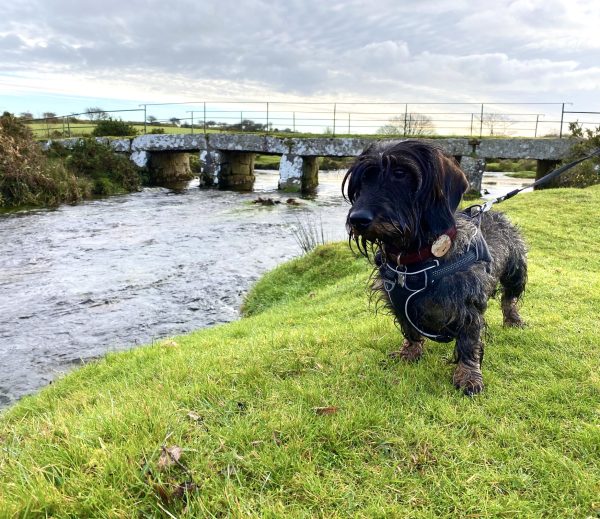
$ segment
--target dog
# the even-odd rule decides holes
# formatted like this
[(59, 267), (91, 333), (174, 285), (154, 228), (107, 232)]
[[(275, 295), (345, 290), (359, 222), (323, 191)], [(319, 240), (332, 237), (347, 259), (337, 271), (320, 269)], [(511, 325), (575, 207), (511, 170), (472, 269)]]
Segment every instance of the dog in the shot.
[(523, 323), (518, 311), (518, 304), (527, 282), (527, 264), (525, 244), (517, 229), (500, 212), (482, 212), (480, 206), (474, 206), (466, 212), (458, 212), (458, 207), (469, 186), (466, 176), (454, 158), (446, 155), (437, 146), (417, 140), (375, 142), (358, 156), (347, 171), (342, 184), (343, 197), (351, 203), (346, 224), (351, 246), (354, 242), (361, 253), (375, 263), (372, 290), (379, 295), (395, 317), (404, 337), (402, 348), (395, 354), (405, 361), (417, 361), (422, 355), (426, 337), (438, 342), (455, 341), (455, 369), (453, 380), (455, 387), (470, 396), (481, 392), (484, 386), (481, 368), (484, 350), (482, 337), (485, 327), (484, 314), (489, 300), (501, 288), (501, 304), (505, 326), (522, 327)]

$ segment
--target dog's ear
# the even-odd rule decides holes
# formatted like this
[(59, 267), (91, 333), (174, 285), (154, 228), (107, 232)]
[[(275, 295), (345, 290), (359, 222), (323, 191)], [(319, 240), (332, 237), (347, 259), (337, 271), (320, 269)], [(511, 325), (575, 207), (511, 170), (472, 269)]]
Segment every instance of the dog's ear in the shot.
[(447, 200), (451, 213), (455, 212), (464, 194), (467, 190), (469, 186), (467, 178), (456, 160), (440, 153), (440, 173), (442, 178), (444, 195)]
[(438, 150), (432, 165), (433, 175), (432, 198), (429, 199), (423, 214), (428, 230), (434, 237), (447, 230), (455, 224), (454, 214), (461, 200), (469, 185), (465, 175), (454, 158), (448, 157)]

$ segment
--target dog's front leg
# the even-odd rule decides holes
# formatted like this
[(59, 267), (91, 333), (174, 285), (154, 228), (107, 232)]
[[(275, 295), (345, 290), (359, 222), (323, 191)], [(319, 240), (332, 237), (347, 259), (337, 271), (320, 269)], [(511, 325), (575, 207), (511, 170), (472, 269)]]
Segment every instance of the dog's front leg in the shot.
[(390, 357), (400, 359), (407, 362), (415, 362), (419, 360), (423, 353), (425, 339), (418, 334), (406, 336), (400, 350), (390, 353)]
[(482, 324), (481, 319), (474, 319), (471, 325), (462, 330), (456, 341), (456, 346), (457, 366), (453, 376), (453, 381), (456, 388), (463, 390), (464, 394), (471, 396), (482, 391), (484, 387), (481, 369), (481, 363), (483, 359), (483, 343), (481, 340)]

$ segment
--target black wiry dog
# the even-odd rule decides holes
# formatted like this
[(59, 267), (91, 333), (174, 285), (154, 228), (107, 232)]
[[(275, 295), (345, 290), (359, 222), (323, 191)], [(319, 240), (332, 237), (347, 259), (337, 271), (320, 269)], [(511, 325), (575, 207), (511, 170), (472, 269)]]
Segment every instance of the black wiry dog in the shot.
[(483, 355), (482, 333), (485, 325), (483, 317), (488, 299), (494, 295), (499, 283), (502, 288), (502, 307), (505, 326), (521, 326), (522, 322), (517, 309), (517, 302), (524, 290), (527, 274), (526, 250), (519, 233), (501, 213), (485, 212), (475, 217), (456, 211), (462, 196), (468, 188), (467, 178), (454, 160), (435, 147), (419, 140), (375, 143), (356, 158), (343, 180), (344, 195), (352, 205), (347, 218), (347, 226), (350, 236), (365, 256), (373, 252), (377, 268), (373, 289), (378, 291), (395, 316), (405, 338), (399, 357), (409, 361), (421, 358), (425, 337), (441, 342), (456, 340), (455, 354), (457, 365), (453, 378), (454, 385), (468, 395), (476, 394), (483, 389), (481, 366)]

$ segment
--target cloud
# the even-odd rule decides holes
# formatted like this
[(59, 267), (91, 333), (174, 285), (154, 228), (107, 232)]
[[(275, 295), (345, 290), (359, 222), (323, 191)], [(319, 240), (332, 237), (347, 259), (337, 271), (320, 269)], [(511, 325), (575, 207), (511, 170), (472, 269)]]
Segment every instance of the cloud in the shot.
[(285, 2), (250, 0), (241, 3), (233, 0), (179, 1), (146, 0), (87, 2), (72, 0), (24, 0), (0, 4), (0, 80), (5, 90), (19, 84), (43, 91), (45, 87), (71, 94), (103, 91), (105, 97), (146, 100), (217, 96), (221, 98), (242, 97), (338, 98), (444, 101), (490, 98), (499, 100), (521, 96), (523, 101), (577, 92), (584, 93), (600, 87), (595, 55), (600, 43), (596, 35), (600, 20), (594, 8), (582, 0), (506, 0), (489, 4), (467, 0), (452, 2), (433, 0), (411, 3), (383, 0), (375, 4), (359, 1), (290, 0)]

